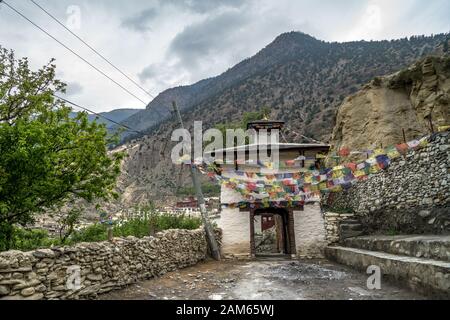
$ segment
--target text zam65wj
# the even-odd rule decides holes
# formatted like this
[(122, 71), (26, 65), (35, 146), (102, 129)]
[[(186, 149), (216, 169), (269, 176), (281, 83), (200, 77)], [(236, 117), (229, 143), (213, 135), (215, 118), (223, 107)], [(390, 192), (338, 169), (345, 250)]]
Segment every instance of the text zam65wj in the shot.
[(223, 315), (266, 315), (272, 317), (274, 314), (274, 305), (227, 305), (221, 305), (221, 310), (220, 314)]

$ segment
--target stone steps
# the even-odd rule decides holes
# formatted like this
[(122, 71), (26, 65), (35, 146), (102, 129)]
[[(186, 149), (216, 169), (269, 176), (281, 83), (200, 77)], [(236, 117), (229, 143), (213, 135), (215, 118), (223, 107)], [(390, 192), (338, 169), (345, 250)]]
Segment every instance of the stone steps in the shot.
[(446, 261), (450, 261), (450, 236), (432, 236), (418, 235), (416, 236), (367, 236), (345, 239), (344, 242), (344, 246), (347, 247), (357, 248), (366, 250), (383, 252), (413, 257), (439, 260)]
[(363, 231), (363, 228), (361, 224), (351, 224), (344, 223), (340, 224), (340, 229), (343, 231)]
[(355, 225), (359, 225), (361, 224), (360, 221), (359, 221), (355, 219), (347, 219), (343, 221), (342, 224)]
[(415, 291), (438, 298), (450, 299), (450, 262), (423, 258), (419, 258), (363, 249), (336, 246), (325, 248), (325, 256), (331, 260), (357, 269), (366, 272), (368, 267), (374, 265), (380, 267), (383, 278), (396, 281), (406, 285)]
[(362, 224), (361, 224), (356, 220), (347, 220), (345, 221), (340, 223), (339, 226), (339, 230), (340, 238), (343, 240), (349, 238), (357, 237), (363, 234), (364, 232)]

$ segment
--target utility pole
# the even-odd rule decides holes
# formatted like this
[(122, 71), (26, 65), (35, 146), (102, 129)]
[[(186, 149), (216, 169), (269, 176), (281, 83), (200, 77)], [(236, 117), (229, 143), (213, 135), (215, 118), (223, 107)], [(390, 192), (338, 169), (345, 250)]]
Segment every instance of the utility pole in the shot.
[[(211, 225), (208, 217), (205, 202), (202, 191), (198, 176), (197, 168), (193, 165), (191, 160), (190, 167), (190, 171), (192, 180), (196, 193), (198, 204), (201, 214), (201, 216), (205, 231), (208, 243), (212, 256), (215, 260), (220, 261), (220, 251)], [(184, 129), (184, 124), (179, 110), (175, 101), (172, 102), (174, 111), (180, 123), (181, 128)]]
[(432, 114), (431, 111), (428, 117), (429, 124), (430, 126), (431, 134), (434, 134), (435, 133), (432, 119)]

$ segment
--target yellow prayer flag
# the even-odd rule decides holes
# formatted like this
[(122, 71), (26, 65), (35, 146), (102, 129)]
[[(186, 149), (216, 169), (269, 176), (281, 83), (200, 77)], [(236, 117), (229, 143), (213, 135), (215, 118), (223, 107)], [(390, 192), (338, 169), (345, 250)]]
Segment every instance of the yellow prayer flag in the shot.
[(365, 175), (365, 172), (362, 170), (358, 170), (354, 172), (354, 176), (356, 177), (360, 177)]
[(394, 159), (395, 159), (401, 156), (401, 154), (395, 149), (390, 150), (387, 154), (387, 155), (391, 160)]
[(423, 148), (424, 147), (428, 146), (429, 142), (428, 144), (428, 138), (422, 138), (419, 142), (419, 146)]
[(325, 182), (323, 182), (319, 184), (319, 188), (320, 190), (324, 190), (327, 189), (327, 183)]
[(333, 171), (333, 178), (336, 179), (340, 178), (344, 176), (344, 174), (342, 170), (337, 170)]
[(380, 166), (379, 168), (378, 164), (374, 164), (376, 165), (372, 165), (370, 168), (370, 173), (375, 174), (373, 173), (378, 173), (380, 170)]
[(338, 186), (335, 186), (332, 188), (332, 192), (341, 192), (343, 189), (341, 185), (336, 185)]

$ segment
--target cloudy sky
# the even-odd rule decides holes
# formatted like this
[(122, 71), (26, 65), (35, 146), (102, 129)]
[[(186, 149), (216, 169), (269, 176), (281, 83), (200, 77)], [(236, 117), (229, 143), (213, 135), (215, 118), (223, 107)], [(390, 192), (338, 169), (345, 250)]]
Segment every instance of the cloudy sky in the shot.
[[(450, 32), (450, 1), (446, 0), (267, 0), (43, 0), (34, 0), (109, 59), (143, 87), (154, 95), (170, 87), (193, 83), (204, 78), (218, 75), (243, 59), (253, 55), (268, 44), (279, 34), (290, 31), (302, 31), (322, 40), (337, 41), (392, 39), (419, 34)], [(105, 111), (117, 108), (144, 108), (143, 103), (129, 95), (81, 61), (53, 40), (2, 4), (0, 8), (0, 45), (15, 50), (18, 56), (28, 56), (33, 67), (37, 68), (53, 57), (57, 59), (58, 77), (67, 83), (69, 99), (98, 111)], [(109, 75), (145, 102), (152, 99), (108, 65), (28, 0), (4, 0), (12, 6)]]

